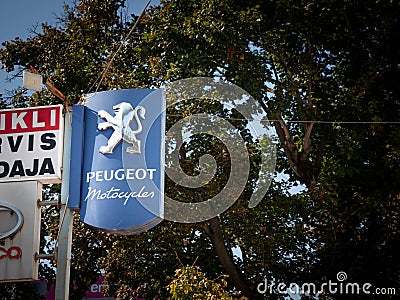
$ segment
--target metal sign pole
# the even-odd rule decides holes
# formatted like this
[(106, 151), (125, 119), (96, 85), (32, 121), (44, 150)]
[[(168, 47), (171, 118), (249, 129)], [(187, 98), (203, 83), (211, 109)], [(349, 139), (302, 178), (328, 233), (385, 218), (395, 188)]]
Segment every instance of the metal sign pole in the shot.
[(70, 157), (72, 122), (72, 110), (68, 110), (65, 116), (64, 136), (63, 167), (61, 194), (60, 226), (58, 238), (57, 263), (55, 295), (55, 300), (64, 300), (69, 299), (70, 269), (71, 259), (72, 234), (73, 222), (73, 211), (67, 207), (69, 188), (70, 166)]

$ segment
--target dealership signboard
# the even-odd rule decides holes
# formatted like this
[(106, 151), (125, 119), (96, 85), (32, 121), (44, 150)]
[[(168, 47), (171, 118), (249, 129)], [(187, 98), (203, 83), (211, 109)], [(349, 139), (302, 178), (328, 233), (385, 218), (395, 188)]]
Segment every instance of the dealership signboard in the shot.
[(0, 111), (0, 182), (24, 181), (37, 180), (43, 183), (57, 183), (61, 182), (62, 151), (63, 147), (63, 124), (62, 105), (38, 107), (23, 109), (4, 110)]
[(0, 110), (0, 282), (36, 280), (38, 276), (38, 262), (35, 256), (39, 251), (40, 229), (40, 209), (37, 202), (42, 199), (42, 183), (61, 183), (64, 126), (62, 105), (5, 110)]
[(18, 281), (37, 280), (38, 276), (38, 262), (35, 258), (35, 254), (39, 252), (40, 226), (40, 209), (37, 205), (37, 201), (41, 199), (42, 188), (41, 183), (34, 181), (26, 181), (28, 182), (10, 183), (0, 183), (0, 282), (13, 281)]
[(81, 221), (102, 230), (118, 234), (132, 234), (144, 231), (158, 224), (163, 219), (164, 149), (165, 115), (165, 107), (163, 94), (161, 90), (144, 89), (131, 89), (127, 90), (116, 90), (96, 93), (87, 97), (85, 105), (75, 105), (73, 109), (70, 186), (68, 207), (80, 210)]

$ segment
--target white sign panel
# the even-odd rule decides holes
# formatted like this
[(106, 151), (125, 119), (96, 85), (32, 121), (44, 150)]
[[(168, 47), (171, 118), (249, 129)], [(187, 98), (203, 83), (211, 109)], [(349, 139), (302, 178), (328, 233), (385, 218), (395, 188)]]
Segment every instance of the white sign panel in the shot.
[(39, 107), (24, 109), (6, 110), (0, 111), (0, 182), (36, 180), (46, 183), (61, 183), (62, 152), (63, 146), (63, 122), (62, 105), (55, 106)]
[(0, 183), (0, 282), (13, 281), (21, 281), (36, 280), (38, 277), (38, 261), (35, 261), (35, 254), (39, 252), (40, 230), (40, 209), (37, 205), (37, 201), (41, 200), (42, 188), (41, 183), (34, 181), (28, 181), (17, 183)]
[(23, 72), (23, 86), (25, 89), (37, 91), (42, 91), (43, 78), (42, 77), (40, 74), (36, 74), (25, 70)]

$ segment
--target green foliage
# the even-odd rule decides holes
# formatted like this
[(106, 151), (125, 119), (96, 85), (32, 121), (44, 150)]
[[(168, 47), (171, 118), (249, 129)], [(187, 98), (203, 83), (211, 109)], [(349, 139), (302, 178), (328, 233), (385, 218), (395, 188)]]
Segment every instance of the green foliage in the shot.
[(15, 283), (9, 282), (11, 283), (3, 283), (1, 284), (0, 295), (1, 299), (4, 300), (26, 299), (33, 300), (42, 300), (43, 298), (42, 296), (38, 295), (38, 294), (33, 285), (29, 282), (23, 282)]
[(168, 288), (171, 295), (171, 299), (180, 300), (192, 300), (190, 299), (209, 300), (215, 299), (222, 300), (227, 300), (231, 299), (225, 289), (228, 283), (223, 278), (219, 278), (216, 280), (208, 280), (198, 267), (192, 266), (188, 266), (175, 270), (175, 279), (169, 284)]

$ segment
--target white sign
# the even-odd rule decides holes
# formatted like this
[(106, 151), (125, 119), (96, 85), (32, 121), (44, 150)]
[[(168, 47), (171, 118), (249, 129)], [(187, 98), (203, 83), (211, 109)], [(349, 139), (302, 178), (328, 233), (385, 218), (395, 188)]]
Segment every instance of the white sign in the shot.
[(19, 281), (36, 280), (38, 277), (38, 261), (35, 261), (35, 254), (39, 253), (40, 231), (40, 209), (37, 205), (37, 201), (41, 199), (42, 187), (41, 183), (34, 181), (28, 181), (17, 183), (0, 183), (0, 282), (11, 281)]
[(6, 110), (0, 111), (0, 182), (38, 180), (44, 183), (61, 183), (62, 152), (63, 146), (63, 122), (62, 105), (55, 106), (39, 107), (24, 109)]
[(36, 74), (28, 71), (29, 70), (24, 70), (23, 73), (23, 86), (25, 89), (37, 91), (42, 91), (43, 78), (42, 77), (40, 74)]

